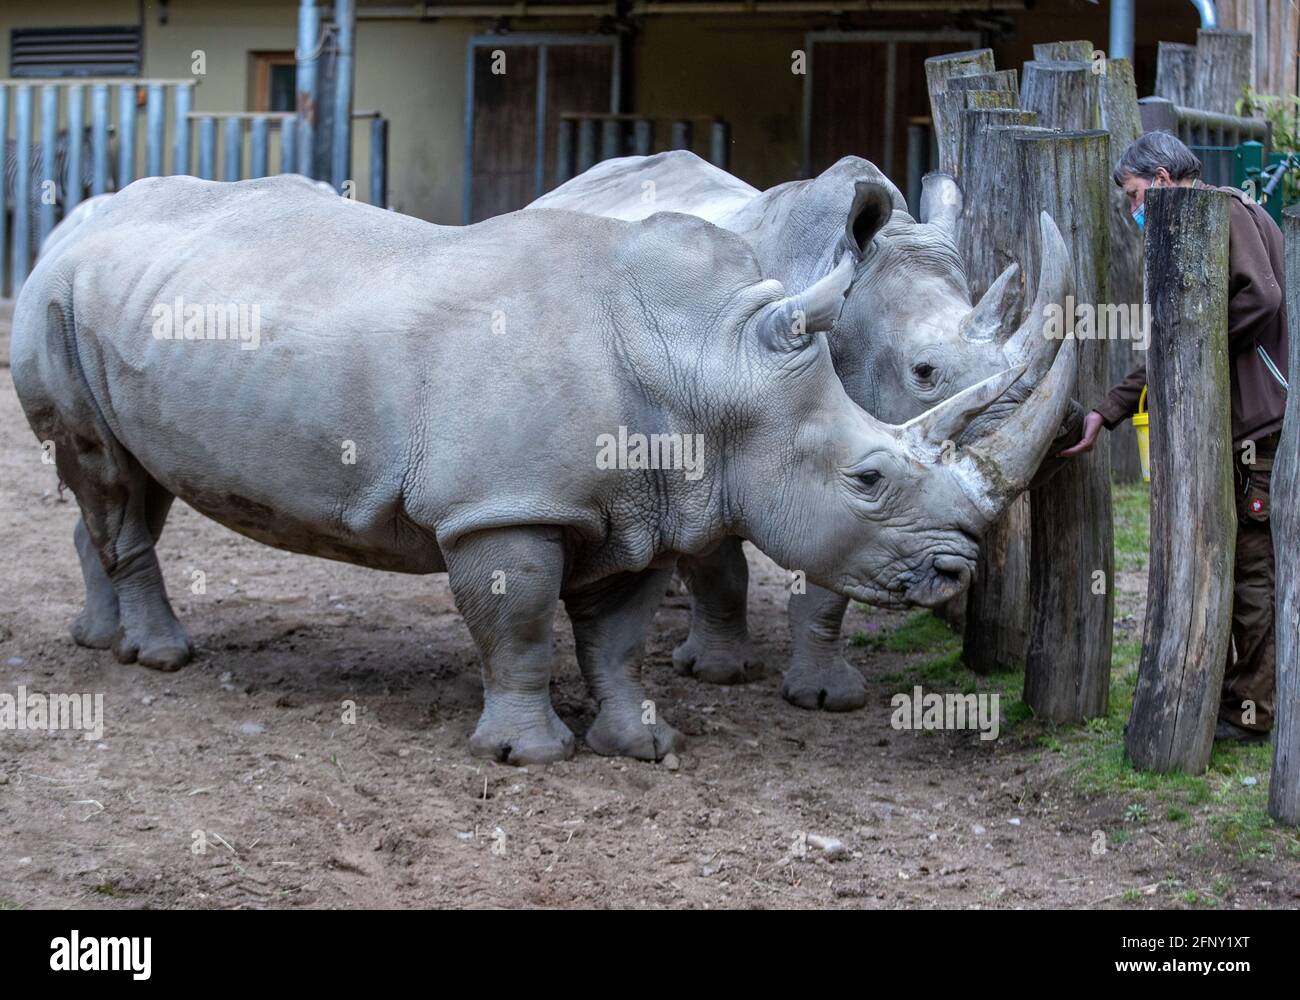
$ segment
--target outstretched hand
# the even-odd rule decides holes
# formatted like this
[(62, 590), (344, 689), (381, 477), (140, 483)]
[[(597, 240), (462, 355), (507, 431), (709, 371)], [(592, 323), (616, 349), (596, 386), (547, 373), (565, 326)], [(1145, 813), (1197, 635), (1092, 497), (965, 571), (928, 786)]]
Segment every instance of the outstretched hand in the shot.
[(1094, 409), (1085, 415), (1082, 438), (1072, 446), (1059, 452), (1058, 457), (1064, 458), (1073, 457), (1091, 451), (1094, 447), (1104, 425), (1103, 416)]

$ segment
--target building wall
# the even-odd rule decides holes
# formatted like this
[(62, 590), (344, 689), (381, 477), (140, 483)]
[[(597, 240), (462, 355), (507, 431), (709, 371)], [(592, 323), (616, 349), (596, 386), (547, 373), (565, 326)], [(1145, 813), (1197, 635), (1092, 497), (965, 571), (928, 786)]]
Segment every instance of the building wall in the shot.
[[(800, 163), (803, 78), (791, 73), (791, 52), (804, 47), (807, 31), (831, 29), (837, 22), (828, 15), (777, 17), (764, 15), (732, 17), (661, 16), (644, 18), (629, 48), (626, 110), (666, 119), (691, 115), (718, 115), (733, 124), (732, 170), (762, 188), (797, 177)], [(400, 211), (440, 223), (459, 223), (461, 216), (466, 45), (470, 35), (491, 30), (491, 22), (460, 19), (430, 22), (407, 19), (377, 20), (365, 17), (358, 21), (355, 107), (380, 111), (390, 119), (390, 204)], [(144, 3), (145, 76), (188, 77), (194, 50), (206, 53), (207, 71), (195, 93), (197, 111), (246, 111), (250, 107), (252, 51), (293, 49), (296, 42), (297, 0), (170, 0), (168, 24), (160, 25), (156, 3)], [(1016, 17), (1013, 34), (993, 44), (999, 67), (1017, 66), (1030, 57), (1034, 41), (1088, 37), (1101, 49), (1107, 42), (1107, 7), (1078, 0), (1045, 0)], [(0, 8), (0, 76), (8, 76), (8, 32), (11, 27), (135, 23), (141, 14), (137, 0), (6, 0)], [(1146, 51), (1153, 75), (1155, 40), (1193, 41), (1198, 18), (1187, 0), (1141, 0), (1137, 29), (1140, 80)], [(887, 20), (879, 16), (844, 20), (843, 26), (874, 30), (965, 26), (943, 16), (917, 14)], [(363, 197), (368, 190), (368, 130), (362, 121), (354, 136), (354, 176)], [(549, 23), (516, 18), (516, 30), (590, 31), (591, 20), (573, 18)], [(697, 151), (707, 150), (707, 132), (697, 134)], [(660, 145), (667, 145), (666, 126), (661, 126)]]

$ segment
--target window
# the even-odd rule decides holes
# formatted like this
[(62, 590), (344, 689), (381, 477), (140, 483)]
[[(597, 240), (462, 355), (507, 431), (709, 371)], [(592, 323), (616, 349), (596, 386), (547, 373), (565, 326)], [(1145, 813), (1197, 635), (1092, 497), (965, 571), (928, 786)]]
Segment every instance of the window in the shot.
[(253, 63), (253, 104), (250, 110), (256, 112), (293, 112), (296, 107), (296, 64), (294, 51), (251, 52)]
[(141, 30), (139, 26), (113, 27), (75, 28), (15, 28), (11, 30), (10, 73), (12, 77), (139, 76), (141, 71)]

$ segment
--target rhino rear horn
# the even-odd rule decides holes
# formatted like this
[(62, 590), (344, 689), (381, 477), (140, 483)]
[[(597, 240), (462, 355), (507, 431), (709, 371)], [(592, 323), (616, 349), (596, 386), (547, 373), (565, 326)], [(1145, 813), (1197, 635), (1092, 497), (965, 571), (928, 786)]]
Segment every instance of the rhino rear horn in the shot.
[(925, 175), (922, 181), (922, 192), (920, 204), (920, 221), (929, 224), (942, 231), (951, 239), (955, 241), (957, 236), (957, 222), (963, 207), (963, 195), (955, 179), (949, 174), (937, 171)]
[(960, 326), (960, 334), (967, 341), (973, 343), (1005, 343), (1016, 331), (1023, 305), (1023, 291), (1021, 283), (1019, 266), (1013, 263), (1006, 268), (987, 290), (973, 310), (965, 317)]

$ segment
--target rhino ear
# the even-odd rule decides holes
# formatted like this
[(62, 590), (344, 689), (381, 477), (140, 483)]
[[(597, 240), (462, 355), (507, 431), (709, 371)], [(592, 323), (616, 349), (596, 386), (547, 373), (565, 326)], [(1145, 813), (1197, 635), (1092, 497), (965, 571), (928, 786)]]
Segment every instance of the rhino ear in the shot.
[(864, 254), (879, 230), (889, 221), (894, 208), (892, 194), (888, 186), (877, 181), (856, 180), (854, 184), (854, 197), (846, 223), (845, 239), (851, 252), (859, 258)]
[(814, 334), (829, 331), (839, 317), (854, 271), (854, 261), (850, 255), (845, 255), (831, 272), (800, 293), (785, 297), (764, 307), (756, 318), (759, 334), (768, 346), (776, 350), (796, 350), (804, 348)]

